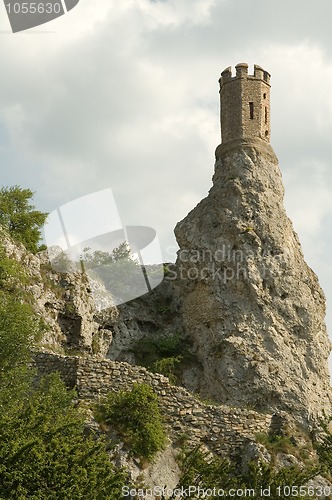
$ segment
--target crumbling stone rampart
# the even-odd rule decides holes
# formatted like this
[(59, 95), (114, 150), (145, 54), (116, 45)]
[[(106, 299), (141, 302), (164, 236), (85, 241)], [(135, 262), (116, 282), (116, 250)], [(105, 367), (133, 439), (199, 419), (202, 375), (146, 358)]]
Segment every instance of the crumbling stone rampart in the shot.
[(216, 406), (205, 404), (183, 388), (171, 385), (168, 379), (160, 374), (151, 373), (143, 367), (133, 366), (126, 363), (90, 357), (88, 358), (72, 357), (42, 352), (35, 355), (35, 362), (39, 372), (45, 374), (58, 371), (66, 384), (71, 388), (76, 387), (80, 399), (98, 401), (110, 391), (130, 390), (134, 383), (148, 383), (159, 396), (160, 407), (169, 434), (174, 440), (186, 434), (191, 444), (205, 443), (212, 451), (222, 455), (235, 453), (240, 446), (249, 440), (254, 438), (255, 433), (261, 432), (268, 433), (271, 427), (272, 415), (258, 413), (252, 410), (234, 408), (223, 405)]

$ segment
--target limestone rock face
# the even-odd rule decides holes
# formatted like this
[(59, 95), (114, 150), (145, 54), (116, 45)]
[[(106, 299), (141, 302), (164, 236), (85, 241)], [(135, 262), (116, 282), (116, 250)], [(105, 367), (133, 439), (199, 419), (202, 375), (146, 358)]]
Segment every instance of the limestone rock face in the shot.
[(307, 422), (324, 410), (329, 414), (331, 410), (331, 394), (327, 364), (330, 347), (325, 325), (325, 299), (315, 274), (305, 263), (298, 238), (283, 208), (283, 185), (277, 160), (272, 149), (244, 145), (235, 149), (217, 149), (213, 186), (207, 196), (174, 229), (180, 249), (173, 278), (175, 287), (182, 303), (179, 313), (182, 318), (184, 333), (191, 341), (202, 368), (199, 381), (194, 389), (223, 403), (241, 407), (248, 406), (260, 411), (273, 411), (284, 410)]
[[(112, 333), (108, 328), (104, 328), (102, 323), (99, 319), (91, 288), (94, 284), (81, 273), (58, 273), (53, 270), (49, 261), (47, 250), (33, 255), (26, 250), (22, 244), (13, 242), (7, 233), (0, 229), (1, 244), (8, 257), (20, 263), (29, 278), (26, 287), (33, 297), (33, 306), (36, 312), (42, 319), (44, 323), (44, 330), (41, 345), (57, 352), (91, 353), (105, 356), (107, 352), (112, 339)], [(118, 314), (117, 310), (114, 306), (107, 309), (108, 321), (115, 320)]]

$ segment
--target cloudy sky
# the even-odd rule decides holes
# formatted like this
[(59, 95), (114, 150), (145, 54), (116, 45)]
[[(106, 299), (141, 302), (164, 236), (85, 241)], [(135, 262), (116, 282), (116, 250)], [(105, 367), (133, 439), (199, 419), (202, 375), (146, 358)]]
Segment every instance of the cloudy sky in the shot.
[(0, 5), (0, 53), (2, 62), (0, 84), (0, 142), (1, 184), (28, 187), (36, 191), (35, 202), (40, 210), (50, 211), (76, 198), (108, 187), (112, 188), (122, 222), (129, 225), (145, 225), (157, 229), (164, 261), (173, 260), (176, 249), (173, 228), (207, 193), (211, 185), (215, 149), (220, 141), (218, 78), (225, 67), (244, 61), (252, 68), (255, 62), (272, 74), (271, 112), (272, 144), (278, 156), (286, 190), (285, 205), (301, 240), (306, 260), (318, 275), (327, 297), (329, 331), (332, 332), (332, 268), (329, 251), (332, 240), (332, 167), (330, 145), (332, 134), (332, 69), (331, 0), (270, 2), (260, 0), (82, 0), (67, 15), (34, 29), (12, 35), (4, 6)]

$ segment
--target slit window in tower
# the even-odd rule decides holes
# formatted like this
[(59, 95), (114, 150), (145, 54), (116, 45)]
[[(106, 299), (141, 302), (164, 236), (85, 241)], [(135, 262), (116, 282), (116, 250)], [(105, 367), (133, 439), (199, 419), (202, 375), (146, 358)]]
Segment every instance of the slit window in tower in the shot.
[(254, 119), (254, 104), (253, 102), (249, 102), (249, 107), (250, 119)]
[(265, 124), (269, 123), (268, 122), (267, 108), (265, 105)]

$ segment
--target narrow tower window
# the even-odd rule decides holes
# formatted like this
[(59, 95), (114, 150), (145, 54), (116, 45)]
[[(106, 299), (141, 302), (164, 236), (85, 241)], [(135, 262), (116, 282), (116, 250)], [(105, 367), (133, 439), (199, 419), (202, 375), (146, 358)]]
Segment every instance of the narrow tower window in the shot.
[(253, 102), (249, 102), (249, 109), (250, 115), (250, 119), (254, 119), (254, 104)]
[(265, 105), (265, 124), (269, 123), (268, 122), (267, 108)]

